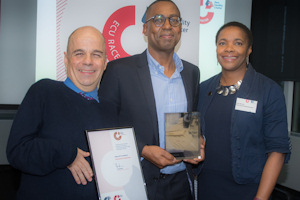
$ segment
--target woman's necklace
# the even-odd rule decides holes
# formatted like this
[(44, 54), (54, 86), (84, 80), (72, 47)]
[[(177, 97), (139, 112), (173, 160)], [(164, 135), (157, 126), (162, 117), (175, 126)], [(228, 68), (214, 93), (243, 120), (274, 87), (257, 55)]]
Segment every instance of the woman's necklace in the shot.
[(237, 89), (238, 91), (242, 83), (242, 80), (239, 80), (238, 82), (233, 85), (229, 86), (222, 86), (221, 83), (222, 82), (220, 82), (218, 87), (216, 89), (218, 94), (225, 96), (229, 95), (227, 94), (232, 94), (236, 93)]

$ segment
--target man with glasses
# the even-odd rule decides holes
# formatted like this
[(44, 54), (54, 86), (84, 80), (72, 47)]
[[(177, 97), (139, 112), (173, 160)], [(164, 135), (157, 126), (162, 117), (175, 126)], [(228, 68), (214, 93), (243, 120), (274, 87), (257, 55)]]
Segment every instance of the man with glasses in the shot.
[(201, 152), (201, 159), (197, 158), (183, 161), (178, 160), (171, 154), (164, 150), (165, 143), (164, 138), (164, 114), (174, 112), (183, 112), (192, 111), (196, 109), (198, 94), (199, 75), (200, 75), (198, 67), (180, 59), (174, 50), (181, 37), (181, 22), (180, 11), (174, 2), (166, 0), (154, 1), (147, 9), (143, 29), (143, 33), (148, 39), (148, 49), (141, 54), (109, 62), (106, 73), (103, 78), (99, 92), (100, 98), (108, 99), (117, 105), (119, 114), (119, 123), (124, 126), (133, 126), (136, 134), (137, 143), (141, 159), (141, 163), (149, 197), (150, 200), (185, 199), (192, 199), (191, 184), (193, 177), (188, 178), (185, 162), (196, 164), (204, 159), (204, 151)]

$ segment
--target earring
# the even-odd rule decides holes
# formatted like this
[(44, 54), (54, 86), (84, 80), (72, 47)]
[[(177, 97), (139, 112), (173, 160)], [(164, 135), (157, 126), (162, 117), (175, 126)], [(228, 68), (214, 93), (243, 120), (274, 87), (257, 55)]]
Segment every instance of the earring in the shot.
[(246, 63), (248, 66), (249, 62), (249, 55), (246, 59)]

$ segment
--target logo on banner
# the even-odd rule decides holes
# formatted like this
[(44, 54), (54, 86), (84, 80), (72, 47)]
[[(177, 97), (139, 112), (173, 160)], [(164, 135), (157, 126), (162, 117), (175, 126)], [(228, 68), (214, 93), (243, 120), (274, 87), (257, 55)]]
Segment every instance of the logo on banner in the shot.
[(223, 9), (225, 2), (225, 0), (221, 1), (214, 1), (214, 4), (213, 2), (209, 0), (205, 0), (205, 4), (204, 5), (204, 0), (200, 0), (200, 24), (206, 24), (210, 22), (214, 18), (217, 13)]
[(124, 57), (126, 57), (130, 56), (123, 48), (121, 42), (121, 37), (123, 32), (126, 28), (130, 26), (135, 25), (135, 6), (127, 6), (122, 8), (121, 8), (116, 11), (109, 17), (104, 26), (103, 30), (103, 34), (105, 38), (106, 42), (107, 50), (107, 57), (109, 61)]
[[(213, 9), (211, 8), (213, 8), (213, 4), (212, 1), (206, 0), (205, 7), (205, 9), (204, 10), (207, 11), (207, 14), (205, 16), (201, 16), (201, 11), (200, 14), (200, 24), (204, 24), (209, 23), (212, 19), (214, 15)], [(200, 1), (200, 2), (200, 9), (203, 10), (202, 8), (203, 8), (203, 0)]]
[(107, 196), (109, 197), (105, 197), (104, 200), (111, 200), (111, 197)]
[(121, 196), (119, 195), (115, 195), (114, 200), (121, 200)]
[(121, 140), (122, 137), (120, 132), (115, 132), (114, 134), (114, 138), (117, 140)]

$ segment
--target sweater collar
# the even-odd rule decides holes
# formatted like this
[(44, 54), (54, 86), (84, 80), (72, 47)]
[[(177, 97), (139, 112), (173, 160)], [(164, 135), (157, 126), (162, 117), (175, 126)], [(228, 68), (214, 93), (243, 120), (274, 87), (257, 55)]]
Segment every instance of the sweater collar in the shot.
[(69, 78), (68, 76), (67, 78), (64, 82), (64, 84), (72, 90), (79, 94), (85, 98), (89, 100), (93, 100), (94, 98), (99, 104), (98, 92), (97, 94), (97, 89), (94, 90), (90, 92), (85, 92), (81, 90), (77, 87), (75, 85)]

